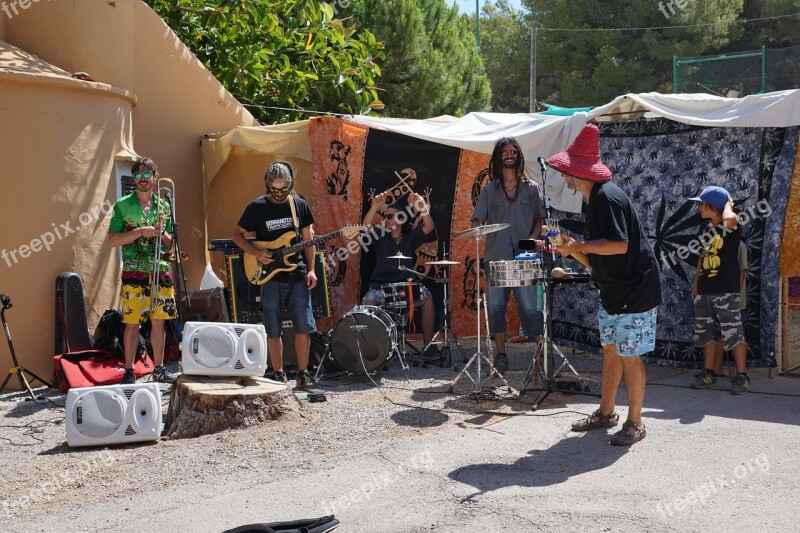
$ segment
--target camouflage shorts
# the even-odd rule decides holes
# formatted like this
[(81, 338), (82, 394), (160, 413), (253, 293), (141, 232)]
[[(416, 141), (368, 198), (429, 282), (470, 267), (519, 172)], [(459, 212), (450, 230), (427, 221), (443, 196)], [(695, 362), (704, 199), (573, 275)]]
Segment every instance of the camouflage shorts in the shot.
[(694, 301), (696, 323), (694, 337), (696, 347), (703, 347), (711, 342), (715, 342), (718, 337), (722, 337), (724, 350), (729, 351), (737, 344), (744, 342), (744, 334), (739, 305), (740, 296), (738, 292), (719, 295), (698, 295)]

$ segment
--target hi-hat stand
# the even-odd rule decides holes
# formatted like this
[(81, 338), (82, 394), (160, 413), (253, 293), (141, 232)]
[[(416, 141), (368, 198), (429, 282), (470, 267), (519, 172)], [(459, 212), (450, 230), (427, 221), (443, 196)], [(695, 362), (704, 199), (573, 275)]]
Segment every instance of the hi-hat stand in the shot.
[[(443, 337), (441, 346), (439, 363), (440, 367), (445, 367), (445, 361), (449, 367), (453, 365), (452, 353), (454, 346), (461, 356), (461, 361), (466, 361), (467, 359), (458, 338), (450, 327), (450, 319), (449, 268), (460, 263), (448, 260), (446, 251), (443, 255), (443, 260), (432, 261), (426, 262), (427, 265), (442, 267), (443, 276), (437, 277), (433, 277), (419, 273), (404, 266), (398, 267), (402, 270), (409, 271), (432, 281), (435, 283), (443, 285), (443, 293), (442, 300), (443, 304), (442, 311), (443, 324), (435, 333), (431, 339), (423, 348), (421, 353), (425, 353), (428, 348), (436, 343), (437, 339), (441, 333)], [(423, 367), (427, 366), (423, 361)]]
[(0, 320), (2, 321), (10, 352), (14, 366), (10, 370), (4, 381), (0, 387), (0, 392), (2, 392), (13, 375), (16, 374), (20, 385), (20, 390), (25, 390), (31, 396), (26, 401), (31, 400), (37, 403), (41, 403), (45, 398), (35, 396), (32, 390), (29, 382), (25, 375), (26, 372), (31, 378), (31, 382), (37, 380), (51, 388), (52, 384), (41, 378), (32, 372), (19, 365), (11, 337), (10, 332), (5, 316), (6, 310), (12, 307), (11, 298), (4, 294), (0, 294), (0, 303), (2, 303), (2, 310), (0, 310)]

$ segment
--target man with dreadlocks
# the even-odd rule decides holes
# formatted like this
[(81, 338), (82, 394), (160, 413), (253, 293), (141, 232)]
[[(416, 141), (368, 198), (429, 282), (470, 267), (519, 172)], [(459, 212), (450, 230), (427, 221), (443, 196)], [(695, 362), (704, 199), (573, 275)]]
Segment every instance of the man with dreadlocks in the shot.
[[(508, 223), (510, 227), (505, 230), (487, 234), (484, 255), (484, 265), (493, 261), (513, 260), (522, 251), (518, 246), (519, 240), (539, 238), (541, 232), (543, 215), (542, 197), (538, 185), (524, 175), (524, 157), (518, 142), (512, 138), (501, 138), (495, 145), (489, 166), (490, 180), (481, 192), (471, 218), (473, 227), (486, 224)], [(494, 367), (502, 374), (508, 369), (508, 359), (505, 352), (506, 314), (510, 292), (510, 287), (495, 287), (488, 278), (487, 307), (490, 332), (495, 340), (497, 352)], [(526, 335), (537, 337), (543, 334), (542, 314), (537, 311), (535, 286), (513, 287), (522, 327)]]
[[(291, 315), (295, 336), (294, 340), (299, 371), (296, 380), (298, 387), (308, 388), (314, 384), (308, 371), (310, 335), (317, 330), (312, 308), (310, 291), (316, 286), (317, 282), (314, 266), (316, 248), (310, 245), (292, 259), (297, 266), (293, 271), (279, 273), (261, 286), (261, 305), (264, 325), (267, 335), (268, 352), (274, 373), (273, 380), (287, 383), (287, 376), (283, 369), (282, 321), (284, 311), (287, 307)], [(313, 237), (312, 232), (313, 216), (307, 203), (293, 191), (294, 179), (294, 170), (290, 162), (278, 160), (272, 163), (268, 168), (265, 175), (266, 194), (252, 201), (246, 208), (233, 231), (232, 240), (244, 251), (255, 256), (263, 263), (272, 262), (272, 252), (257, 248), (246, 239), (245, 233), (255, 232), (257, 241), (275, 241), (287, 232), (294, 231), (300, 235), (299, 241), (310, 241)]]

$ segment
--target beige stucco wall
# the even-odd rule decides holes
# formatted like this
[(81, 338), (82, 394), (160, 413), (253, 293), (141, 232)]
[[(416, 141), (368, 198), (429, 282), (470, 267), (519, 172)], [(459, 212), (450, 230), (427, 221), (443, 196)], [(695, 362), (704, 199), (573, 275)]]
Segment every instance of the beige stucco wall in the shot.
[[(116, 192), (108, 177), (112, 171), (116, 154), (131, 137), (131, 111), (134, 105), (133, 96), (108, 88), (94, 88), (89, 84), (69, 79), (2, 72), (0, 76), (0, 147), (2, 154), (0, 179), (5, 193), (0, 214), (0, 291), (11, 297), (13, 306), (6, 314), (19, 362), (38, 375), (49, 379), (52, 374), (52, 359), (54, 348), (54, 287), (56, 276), (62, 271), (75, 271), (82, 277), (88, 311), (105, 306), (116, 297), (116, 266), (105, 240), (110, 209)], [(11, 356), (4, 345), (0, 350), (0, 369), (11, 368)], [(9, 385), (19, 386), (15, 378)]]
[[(176, 203), (182, 248), (190, 257), (185, 266), (190, 290), (198, 288), (205, 265), (206, 251), (205, 218), (199, 142), (205, 133), (225, 131), (239, 125), (255, 125), (252, 116), (218, 83), (146, 4), (137, 0), (62, 0), (34, 4), (0, 26), (6, 41), (70, 72), (85, 71), (95, 80), (134, 94), (139, 104), (131, 111), (103, 109), (106, 114), (95, 115), (88, 100), (71, 100), (68, 111), (57, 98), (47, 104), (60, 110), (60, 114), (42, 113), (42, 105), (31, 101), (35, 94), (22, 99), (18, 90), (2, 94), (0, 108), (16, 116), (17, 129), (4, 127), (4, 137), (13, 136), (16, 149), (12, 176), (63, 176), (74, 172), (77, 180), (74, 189), (85, 189), (83, 200), (68, 213), (61, 210), (54, 191), (37, 187), (26, 189), (23, 197), (41, 207), (24, 213), (45, 212), (46, 225), (67, 221), (92, 201), (107, 195), (113, 200), (116, 186), (110, 162), (116, 152), (107, 143), (71, 152), (64, 147), (83, 146), (81, 136), (75, 128), (65, 128), (61, 116), (67, 112), (83, 118), (84, 127), (92, 131), (111, 120), (126, 121), (132, 116), (133, 140), (131, 144), (136, 153), (154, 158), (162, 175), (176, 182)], [(106, 235), (99, 229), (76, 237), (79, 248), (72, 257), (63, 247), (47, 256), (58, 268), (37, 278), (36, 298), (19, 297), (35, 307), (36, 323), (18, 324), (16, 338), (39, 336), (36, 348), (26, 352), (29, 365), (50, 375), (53, 340), (53, 285), (56, 272), (70, 268), (93, 279), (84, 279), (85, 290), (101, 281), (88, 273), (113, 269), (115, 276), (101, 278), (103, 285), (87, 305), (91, 328), (104, 309), (118, 305), (118, 266), (106, 242)], [(3, 238), (3, 243), (22, 243), (41, 232), (26, 229), (24, 235)], [(52, 129), (62, 136), (56, 142), (38, 132)], [(92, 167), (92, 173), (78, 171), (84, 164)], [(0, 176), (5, 184), (8, 166)], [(5, 154), (9, 145), (1, 145)], [(6, 283), (4, 274), (0, 291)], [(72, 205), (71, 195), (65, 200)], [(5, 353), (0, 350), (0, 363)], [(32, 216), (37, 222), (41, 215)]]

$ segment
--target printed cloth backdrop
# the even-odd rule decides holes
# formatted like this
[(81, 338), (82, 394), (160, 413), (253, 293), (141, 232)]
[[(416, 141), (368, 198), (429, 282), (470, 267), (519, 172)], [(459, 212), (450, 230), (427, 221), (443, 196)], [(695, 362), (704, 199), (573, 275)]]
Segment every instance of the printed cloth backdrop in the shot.
[[(702, 362), (702, 353), (692, 342), (695, 319), (690, 293), (698, 255), (684, 251), (697, 236), (704, 223), (699, 216), (696, 203), (688, 200), (709, 185), (723, 186), (733, 195), (736, 209), (748, 217), (742, 235), (748, 250), (747, 309), (743, 315), (748, 348), (748, 367), (776, 367), (774, 339), (778, 308), (779, 288), (778, 257), (797, 141), (797, 128), (709, 128), (686, 125), (663, 119), (600, 124), (602, 158), (613, 172), (614, 180), (632, 199), (661, 266), (664, 303), (659, 309), (656, 350), (647, 360), (671, 366), (699, 366)], [(585, 286), (556, 288), (554, 335), (565, 344), (596, 351), (599, 347), (596, 316), (598, 293)]]
[[(748, 308), (744, 315), (749, 367), (775, 367), (774, 342), (779, 286), (778, 258), (799, 128), (711, 128), (691, 126), (663, 119), (600, 123), (602, 158), (614, 174), (614, 180), (632, 199), (662, 266), (664, 303), (659, 310), (656, 350), (648, 360), (672, 366), (698, 366), (703, 354), (693, 346), (694, 313), (690, 293), (697, 255), (682, 252), (698, 234), (702, 224), (695, 203), (687, 200), (708, 185), (722, 185), (732, 193), (738, 209), (749, 215), (742, 234), (749, 251)], [(482, 187), (487, 183), (489, 156), (350, 123), (343, 119), (322, 116), (311, 121), (310, 132), (314, 169), (313, 208), (318, 235), (335, 231), (346, 224), (359, 224), (370, 204), (371, 194), (388, 190), (394, 198), (408, 194), (403, 181), (429, 200), (437, 230), (436, 240), (422, 247), (406, 266), (437, 280), (446, 272), (424, 263), (447, 255), (458, 263), (448, 271), (452, 317), (451, 327), (458, 336), (476, 335), (476, 286), (486, 287), (484, 267), (480, 269), (480, 280), (475, 276), (476, 239), (453, 237), (470, 226), (469, 218)], [(321, 331), (332, 328), (336, 320), (359, 304), (375, 261), (369, 233), (357, 241), (333, 240), (324, 246), (333, 317), (317, 322)], [(556, 285), (553, 306), (555, 340), (560, 344), (599, 352), (596, 312), (599, 295), (586, 284)], [(424, 284), (432, 290), (438, 317), (441, 321), (443, 284), (425, 278)], [(562, 229), (582, 233), (581, 216), (559, 213)], [(515, 334), (519, 327), (513, 300), (508, 312), (508, 333)], [(477, 243), (482, 256), (484, 238)]]
[[(359, 223), (369, 208), (372, 195), (385, 191), (391, 192), (389, 203), (408, 194), (407, 184), (417, 193), (427, 198), (436, 227), (435, 240), (420, 247), (415, 257), (400, 263), (426, 276), (419, 281), (429, 288), (434, 299), (438, 325), (442, 321), (444, 284), (439, 281), (448, 275), (450, 292), (451, 328), (457, 336), (475, 335), (477, 330), (475, 269), (476, 245), (474, 238), (453, 238), (454, 234), (470, 228), (470, 218), (482, 186), (486, 183), (490, 156), (350, 123), (339, 118), (321, 117), (312, 120), (310, 130), (314, 169), (313, 206), (317, 234), (332, 232), (346, 224)], [(337, 319), (357, 306), (366, 289), (375, 262), (374, 247), (370, 246), (376, 234), (362, 236), (359, 244), (349, 244), (341, 239), (329, 242), (324, 250), (328, 269), (333, 317), (319, 321), (319, 329), (330, 329)], [(520, 328), (513, 300), (507, 316), (509, 332), (516, 333)], [(445, 252), (448, 259), (458, 261), (458, 265), (450, 267), (433, 267), (425, 262), (444, 258)], [(484, 238), (478, 244), (482, 255)], [(486, 288), (482, 270), (481, 287)], [(379, 216), (374, 223), (382, 222)], [(420, 223), (417, 217), (412, 223)]]

